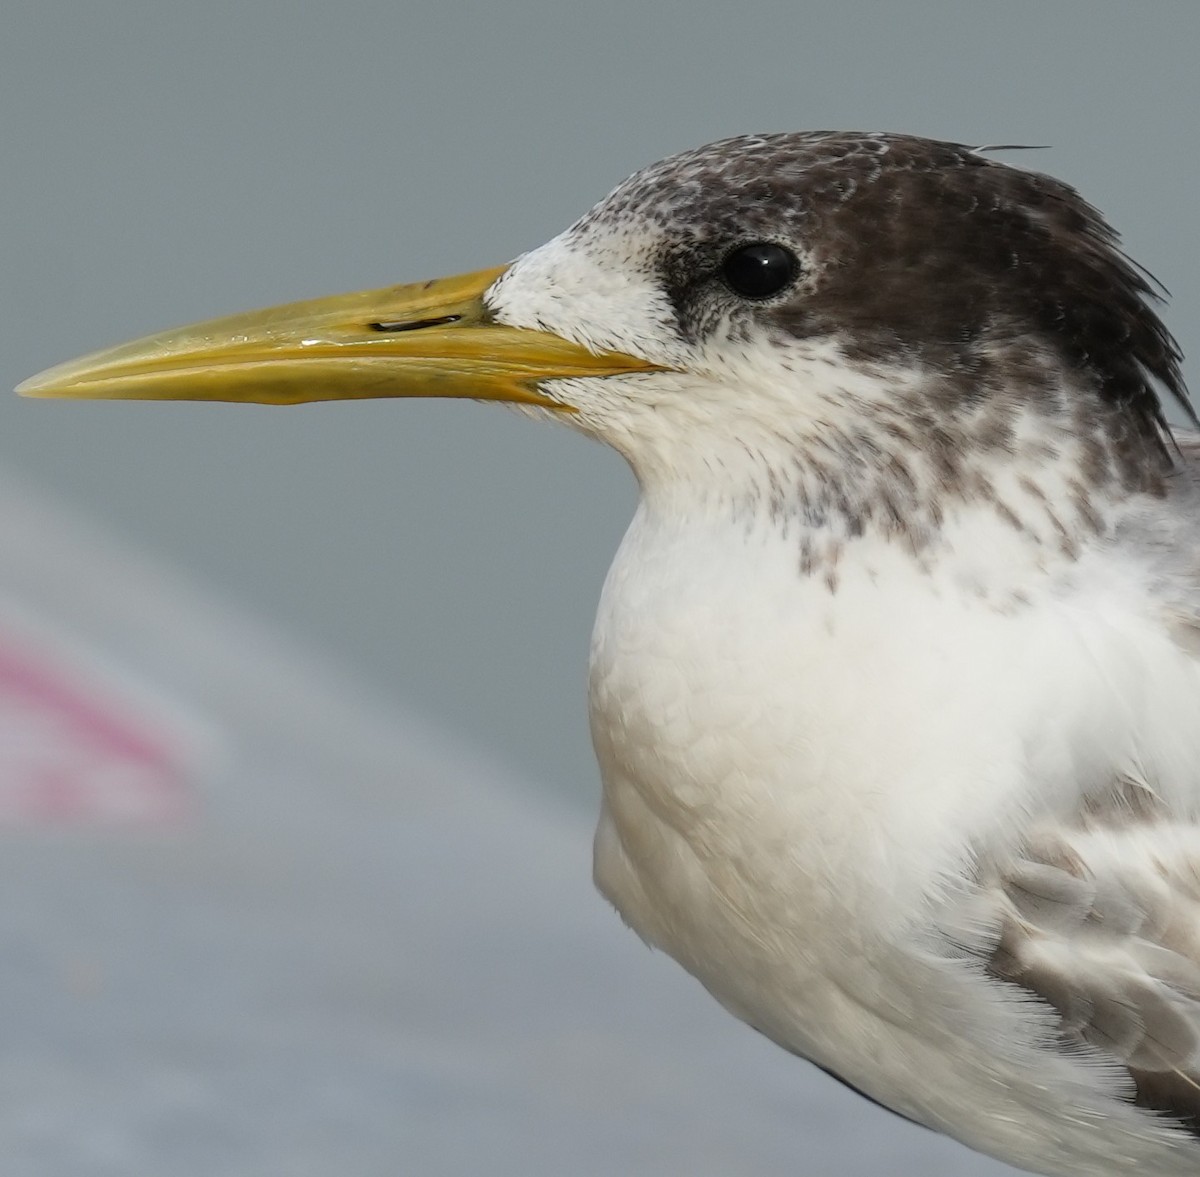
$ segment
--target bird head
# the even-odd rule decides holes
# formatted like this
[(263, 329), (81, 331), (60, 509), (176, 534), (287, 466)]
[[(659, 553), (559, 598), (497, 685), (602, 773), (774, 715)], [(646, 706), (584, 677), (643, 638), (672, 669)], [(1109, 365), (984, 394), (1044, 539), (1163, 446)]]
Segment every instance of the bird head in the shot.
[(292, 304), (165, 332), (52, 368), (19, 388), (31, 396), (215, 400), (279, 403), (392, 396), (454, 396), (510, 402), (574, 425), (622, 451), (649, 492), (704, 485), (730, 503), (799, 511), (818, 524), (835, 518), (852, 535), (876, 524), (929, 532), (949, 499), (999, 495), (988, 470), (1019, 462), (1036, 500), (1039, 471), (1064, 465), (1083, 493), (1156, 489), (1170, 464), (1158, 387), (1185, 403), (1177, 347), (1155, 313), (1151, 281), (1119, 251), (1115, 232), (1071, 188), (1049, 177), (1004, 165), (969, 147), (900, 135), (816, 132), (733, 138), (667, 159), (632, 176), (574, 225), (508, 266), (455, 278)]

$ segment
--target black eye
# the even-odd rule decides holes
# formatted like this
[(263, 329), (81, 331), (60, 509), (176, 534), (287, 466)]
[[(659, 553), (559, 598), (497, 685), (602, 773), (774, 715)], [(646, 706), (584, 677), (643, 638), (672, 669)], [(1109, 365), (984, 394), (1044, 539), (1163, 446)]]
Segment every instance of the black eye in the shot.
[(782, 291), (794, 280), (799, 270), (799, 261), (788, 249), (773, 243), (754, 243), (739, 247), (726, 256), (722, 265), (722, 275), (725, 282), (736, 294), (748, 299), (765, 299)]

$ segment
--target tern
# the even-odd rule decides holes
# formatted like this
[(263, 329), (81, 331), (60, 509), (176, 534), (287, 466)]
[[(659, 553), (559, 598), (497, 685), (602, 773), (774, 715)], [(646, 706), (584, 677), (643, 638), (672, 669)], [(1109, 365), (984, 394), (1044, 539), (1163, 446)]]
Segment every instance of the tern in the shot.
[(1121, 252), (1116, 232), (1068, 185), (962, 145), (897, 134), (814, 132), (735, 137), (666, 159), (635, 174), (571, 227), (507, 266), (454, 278), (305, 302), (166, 332), (53, 368), (20, 387), (31, 396), (294, 402), (368, 397), (449, 396), (506, 402), (581, 430), (623, 454), (639, 482), (639, 505), (603, 588), (590, 656), (589, 711), (604, 793), (593, 854), (596, 884), (640, 937), (672, 956), (739, 1019), (888, 1108), (1026, 1170), (1063, 1177), (1200, 1171), (1200, 441), (1168, 429), (1163, 403), (1187, 407), (1178, 347), (1156, 313), (1157, 286)]

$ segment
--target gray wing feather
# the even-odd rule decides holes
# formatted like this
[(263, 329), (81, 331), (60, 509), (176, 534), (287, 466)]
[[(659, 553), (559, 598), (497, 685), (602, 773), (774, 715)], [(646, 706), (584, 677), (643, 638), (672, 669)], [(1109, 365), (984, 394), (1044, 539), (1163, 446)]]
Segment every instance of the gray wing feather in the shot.
[(1062, 1048), (1089, 1051), (1126, 1068), (1135, 1104), (1178, 1118), (1182, 1126), (1200, 1135), (1200, 832), (1191, 822), (1176, 822), (1157, 811), (1151, 791), (1140, 782), (1120, 781), (1114, 787), (1111, 807), (1104, 813), (1088, 812), (1077, 826), (1042, 830), (1026, 844), (1021, 854), (993, 867), (989, 895), (1000, 931), (987, 965), (993, 977), (1020, 986), (1057, 1011)]

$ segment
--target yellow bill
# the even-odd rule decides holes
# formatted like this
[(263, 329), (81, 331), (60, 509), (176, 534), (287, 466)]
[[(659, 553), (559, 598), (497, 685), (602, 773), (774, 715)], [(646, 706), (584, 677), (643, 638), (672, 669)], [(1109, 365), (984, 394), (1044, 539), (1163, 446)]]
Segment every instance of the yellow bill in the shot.
[(483, 302), (484, 293), (504, 271), (503, 267), (466, 275), (294, 303), (169, 330), (58, 365), (22, 383), (17, 390), (23, 396), (94, 399), (200, 400), (289, 404), (325, 400), (421, 396), (460, 397), (524, 403), (570, 410), (539, 393), (540, 382), (558, 378), (601, 376), (652, 370), (657, 366), (621, 353), (595, 353), (552, 333), (492, 323)]

